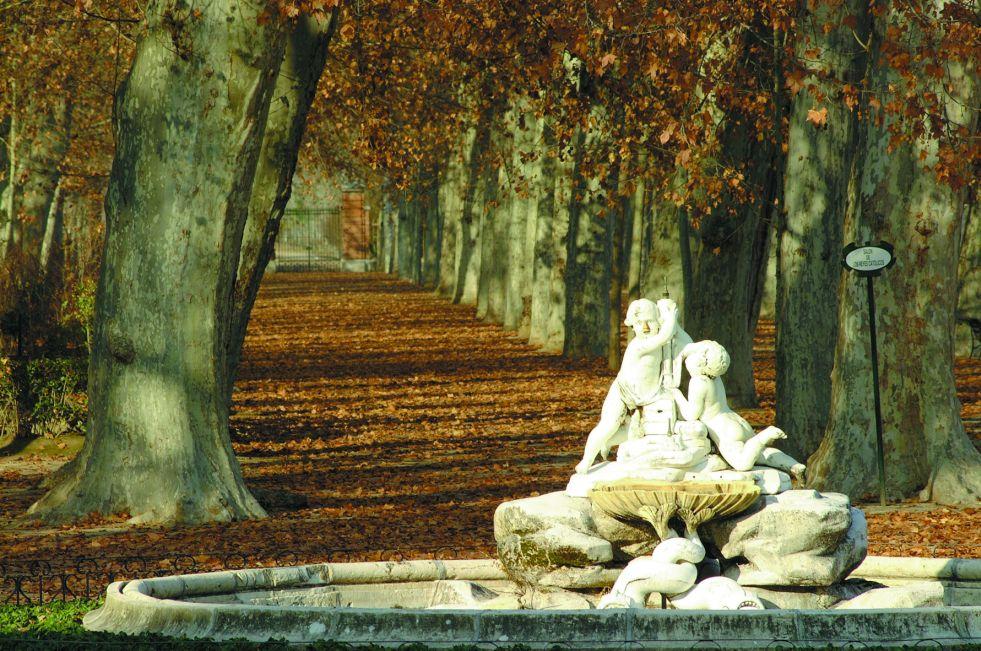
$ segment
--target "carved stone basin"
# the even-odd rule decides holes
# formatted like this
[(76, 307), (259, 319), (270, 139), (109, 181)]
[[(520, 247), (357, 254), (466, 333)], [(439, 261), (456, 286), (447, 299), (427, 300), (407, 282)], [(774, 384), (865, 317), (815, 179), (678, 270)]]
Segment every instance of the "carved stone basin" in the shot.
[(684, 522), (688, 531), (694, 535), (698, 526), (712, 519), (734, 515), (743, 511), (755, 503), (760, 494), (760, 488), (752, 481), (727, 481), (723, 482), (691, 481), (669, 482), (625, 480), (598, 484), (590, 491), (589, 498), (594, 504), (611, 515), (624, 519), (643, 520), (651, 524), (661, 540), (677, 537), (677, 533), (668, 525), (671, 517), (678, 516)]

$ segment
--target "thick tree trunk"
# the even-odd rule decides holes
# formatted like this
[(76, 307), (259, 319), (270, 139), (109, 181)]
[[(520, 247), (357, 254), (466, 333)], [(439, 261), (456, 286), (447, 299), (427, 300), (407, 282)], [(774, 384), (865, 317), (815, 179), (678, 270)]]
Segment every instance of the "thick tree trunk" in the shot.
[(551, 250), (551, 279), (549, 283), (549, 305), (546, 341), (542, 344), (542, 349), (548, 352), (561, 352), (565, 349), (567, 318), (567, 270), (569, 263), (570, 239), (571, 235), (570, 226), (575, 204), (576, 173), (582, 156), (582, 133), (575, 133), (572, 142), (555, 164), (555, 186), (554, 190)]
[[(481, 259), (477, 301), (477, 318), (499, 324), (504, 320), (507, 285), (506, 271), (508, 256), (509, 225), (510, 221), (506, 194), (501, 191), (502, 183), (506, 183), (505, 172), (496, 165), (487, 165), (483, 175), (482, 212), (480, 234)], [(494, 131), (499, 133), (497, 137), (492, 136), (495, 152), (506, 151), (498, 130), (495, 126)]]
[[(741, 171), (750, 192), (749, 202), (736, 203), (725, 201), (702, 220), (697, 230), (697, 247), (692, 257), (692, 276), (685, 303), (686, 315), (685, 325), (696, 339), (712, 339), (723, 345), (731, 356), (731, 364), (725, 378), (727, 396), (731, 405), (748, 407), (757, 405), (752, 360), (753, 344), (763, 292), (771, 229), (780, 201), (782, 190), (783, 157), (781, 143), (783, 113), (780, 55), (783, 46), (771, 32), (772, 42), (760, 42), (757, 35), (750, 32), (746, 36), (744, 62), (759, 69), (759, 89), (771, 91), (774, 108), (771, 123), (774, 137), (757, 138), (757, 128), (737, 111), (728, 116), (721, 138), (721, 161), (729, 168)], [(759, 51), (769, 51), (773, 57), (772, 67), (764, 68), (770, 62), (763, 60)]]
[[(570, 212), (568, 236), (569, 249), (566, 272), (566, 328), (563, 354), (571, 358), (594, 357), (607, 357), (610, 331), (610, 238), (608, 234), (611, 218), (608, 200), (609, 194), (597, 178), (583, 178), (581, 169), (577, 169), (574, 176), (576, 185)], [(586, 152), (601, 151), (600, 141), (604, 136), (601, 125), (589, 130), (585, 137), (583, 146)]]
[(467, 148), (467, 139), (472, 136), (472, 130), (468, 130), (460, 139), (459, 146), (455, 146), (448, 156), (439, 181), (439, 192), (438, 201), (442, 218), (442, 232), (440, 247), (439, 282), (436, 290), (442, 296), (452, 298), (454, 292), (460, 255), (459, 244), (461, 239), (463, 195), (464, 163), (464, 152)]
[(416, 205), (409, 192), (400, 190), (398, 202), (396, 231), (397, 235), (397, 257), (396, 271), (399, 277), (414, 282), (418, 282), (418, 266), (415, 254), (418, 241), (418, 228), (415, 214)]
[[(805, 458), (816, 450), (824, 434), (830, 405), (830, 380), (834, 357), (833, 342), (837, 334), (838, 281), (841, 269), (840, 256), (848, 179), (854, 170), (856, 115), (838, 99), (819, 101), (816, 94), (834, 95), (833, 85), (820, 79), (826, 74), (840, 83), (858, 84), (865, 70), (865, 53), (856, 43), (852, 27), (845, 26), (843, 19), (849, 15), (859, 17), (857, 35), (863, 43), (868, 41), (867, 3), (853, 0), (833, 7), (828, 3), (819, 3), (798, 18), (806, 37), (798, 44), (798, 55), (815, 73), (803, 83), (816, 85), (815, 94), (804, 88), (793, 100), (789, 118), (788, 150), (784, 184), (785, 212), (778, 215), (776, 241), (778, 252), (776, 311), (776, 423), (790, 435), (780, 447), (797, 458)], [(828, 110), (826, 126), (818, 127), (807, 120), (808, 111), (819, 105)], [(817, 48), (822, 53), (816, 59), (804, 53)], [(836, 26), (831, 32), (825, 32), (824, 25)]]
[[(977, 504), (981, 496), (981, 458), (964, 431), (954, 384), (952, 361), (957, 259), (969, 197), (939, 183), (929, 167), (937, 162), (937, 142), (925, 138), (890, 148), (887, 127), (892, 117), (886, 117), (885, 127), (874, 124), (875, 110), (862, 126), (860, 174), (852, 179), (852, 200), (844, 227), (845, 241), (887, 240), (895, 245), (896, 264), (875, 281), (887, 493), (891, 498), (905, 497), (922, 488), (921, 498), (949, 504)], [(859, 496), (878, 492), (865, 279), (844, 273), (841, 284), (840, 323), (832, 378), (831, 411), (826, 435), (810, 462), (811, 485)], [(945, 96), (945, 112), (955, 127), (966, 127), (972, 136), (977, 133), (976, 103), (979, 96), (975, 74), (950, 64), (947, 70), (952, 79)], [(891, 72), (873, 62), (869, 85), (876, 96), (896, 81)], [(895, 16), (875, 20), (876, 43)], [(868, 115), (872, 107), (862, 106), (863, 114)]]
[[(279, 70), (269, 109), (245, 226), (233, 293), (233, 307), (227, 358), (229, 379), (234, 380), (249, 319), (263, 274), (273, 254), (275, 241), (283, 215), (291, 193), (292, 179), (309, 111), (326, 61), (328, 46), (336, 21), (336, 9), (329, 19), (300, 16), (288, 37), (284, 57)], [(233, 381), (228, 384), (230, 402)]]
[(32, 513), (49, 521), (64, 521), (91, 513), (128, 514), (135, 523), (195, 523), (261, 517), (264, 512), (246, 489), (228, 434), (228, 344), (233, 308), (232, 293), (253, 182), (270, 101), (286, 36), (280, 21), (259, 21), (265, 2), (230, 1), (150, 4), (147, 11), (147, 30), (140, 42), (116, 109), (117, 149), (106, 199), (107, 234), (98, 292), (90, 373), (90, 421), (84, 447), (49, 493), (30, 508)]
[(421, 260), (420, 273), (420, 284), (427, 289), (436, 289), (439, 281), (442, 228), (441, 210), (438, 199), (438, 169), (434, 165), (419, 183), (417, 202), (419, 207)]
[(469, 146), (465, 160), (464, 188), (462, 197), (459, 259), (456, 265), (456, 278), (453, 297), (454, 303), (477, 304), (481, 257), (481, 228), (483, 221), (483, 192), (484, 160), (490, 141), (490, 127), (491, 111), (484, 111), (480, 115), (477, 123), (474, 128), (472, 138), (468, 137)]
[(533, 166), (522, 158), (531, 152), (537, 143), (536, 122), (526, 99), (519, 98), (513, 101), (508, 123), (512, 134), (510, 160), (504, 171), (508, 178), (507, 189), (509, 212), (507, 268), (506, 272), (507, 286), (505, 310), (503, 324), (506, 329), (520, 331), (523, 323), (527, 326), (531, 297), (531, 269), (528, 265), (528, 224), (534, 225), (536, 203), (532, 195), (533, 185)]
[(18, 257), (36, 271), (36, 264), (40, 258), (47, 221), (61, 176), (60, 166), (69, 148), (72, 111), (72, 101), (68, 95), (63, 95), (48, 108), (40, 109), (31, 101), (24, 107), (28, 113), (17, 120), (19, 132), (15, 137), (17, 151), (11, 168), (12, 174), (8, 187), (8, 209), (11, 220), (11, 235), (6, 255)]
[[(685, 254), (688, 250), (688, 218), (683, 210), (657, 196), (650, 196), (644, 200), (648, 207), (643, 208), (650, 213), (643, 222), (642, 241), (642, 258), (640, 268), (640, 295), (654, 301), (666, 294), (677, 303), (681, 314), (685, 315), (686, 297), (685, 272), (683, 268), (686, 262)], [(696, 332), (688, 329), (694, 338), (701, 339)], [(690, 276), (690, 254), (687, 260)]]
[(770, 143), (757, 141), (746, 125), (737, 121), (728, 128), (724, 143), (724, 159), (733, 167), (745, 169), (746, 179), (752, 189), (753, 201), (747, 205), (727, 204), (703, 218), (697, 230), (697, 245), (693, 255), (691, 287), (685, 298), (685, 326), (695, 339), (714, 339), (725, 347), (732, 360), (724, 380), (729, 401), (734, 406), (755, 406), (756, 400), (752, 363), (753, 343), (762, 295), (768, 253), (770, 220), (773, 211), (780, 159)]
[(532, 263), (533, 272), (530, 322), (529, 327), (529, 344), (536, 346), (545, 346), (548, 342), (548, 328), (551, 305), (551, 288), (554, 269), (557, 259), (553, 236), (556, 210), (555, 193), (556, 160), (552, 153), (555, 138), (551, 127), (547, 119), (542, 118), (542, 142), (535, 182), (537, 199), (534, 255)]

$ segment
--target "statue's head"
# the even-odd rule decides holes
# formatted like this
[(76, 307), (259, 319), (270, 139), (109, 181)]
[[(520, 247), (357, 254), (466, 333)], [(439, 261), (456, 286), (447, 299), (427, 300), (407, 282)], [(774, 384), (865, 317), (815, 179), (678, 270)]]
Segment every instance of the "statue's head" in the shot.
[(634, 328), (635, 332), (648, 332), (656, 328), (658, 322), (656, 306), (654, 302), (648, 299), (638, 299), (631, 302), (627, 309), (625, 321), (625, 325)]
[(682, 352), (685, 358), (685, 365), (691, 375), (702, 375), (714, 378), (722, 375), (728, 370), (731, 361), (728, 352), (717, 342), (709, 340), (704, 340), (686, 346)]

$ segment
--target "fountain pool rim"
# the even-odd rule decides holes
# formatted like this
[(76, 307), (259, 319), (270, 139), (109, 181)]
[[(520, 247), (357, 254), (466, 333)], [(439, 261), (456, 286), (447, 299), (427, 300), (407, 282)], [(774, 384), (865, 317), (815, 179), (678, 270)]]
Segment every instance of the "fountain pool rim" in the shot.
[[(981, 607), (975, 605), (909, 609), (839, 610), (692, 611), (641, 609), (601, 610), (497, 610), (258, 605), (185, 600), (237, 593), (332, 586), (385, 586), (443, 580), (500, 581), (507, 579), (497, 560), (327, 563), (291, 567), (257, 568), (114, 582), (107, 589), (105, 606), (85, 616), (84, 625), (89, 630), (134, 634), (147, 633), (218, 640), (245, 639), (256, 641), (281, 640), (298, 643), (328, 640), (353, 644), (371, 644), (396, 647), (417, 641), (434, 648), (468, 644), (491, 649), (519, 644), (531, 647), (604, 648), (644, 648), (650, 646), (688, 648), (697, 644), (717, 648), (752, 648), (776, 644), (798, 648), (822, 648), (831, 644), (898, 645), (936, 642), (946, 647), (970, 647), (981, 641)], [(973, 590), (981, 590), (981, 559), (884, 559), (871, 556), (855, 574), (878, 579), (914, 580), (928, 578), (971, 585)]]

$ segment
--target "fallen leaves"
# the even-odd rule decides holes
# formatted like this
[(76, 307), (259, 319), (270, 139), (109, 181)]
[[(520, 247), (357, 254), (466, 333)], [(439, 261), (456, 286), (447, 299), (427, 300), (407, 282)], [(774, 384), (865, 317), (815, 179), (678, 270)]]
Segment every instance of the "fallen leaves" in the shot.
[[(124, 527), (125, 514), (61, 529), (8, 528), (0, 534), (0, 547), (9, 561), (44, 558), (56, 566), (75, 567), (83, 558), (137, 556), (192, 559), (199, 570), (221, 567), (233, 556), (238, 564), (278, 563), (289, 552), (289, 562), (427, 557), (480, 557), (494, 554), (493, 512), (502, 501), (562, 489), (571, 473), (613, 376), (602, 362), (572, 361), (538, 352), (497, 327), (476, 321), (473, 308), (453, 305), (429, 292), (379, 274), (271, 274), (263, 285), (250, 325), (234, 401), (231, 437), (247, 483), (270, 513), (268, 519), (162, 530)], [(870, 554), (980, 557), (981, 509), (919, 509), (911, 507), (869, 515)], [(772, 322), (761, 321), (753, 354), (760, 408), (741, 411), (756, 428), (774, 422), (774, 332)], [(44, 493), (37, 485), (44, 472), (41, 466), (5, 467), (0, 475), (0, 512), (9, 521)], [(958, 360), (957, 379), (969, 431), (977, 438), (981, 413), (981, 360)], [(173, 572), (173, 564), (150, 565), (150, 571)]]

